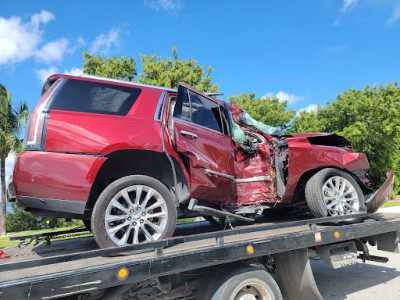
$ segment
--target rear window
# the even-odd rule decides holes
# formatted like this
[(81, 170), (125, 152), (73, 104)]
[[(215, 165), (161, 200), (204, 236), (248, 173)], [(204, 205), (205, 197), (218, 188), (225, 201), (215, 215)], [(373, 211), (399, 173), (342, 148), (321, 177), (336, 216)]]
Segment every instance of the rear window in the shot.
[(88, 81), (74, 80), (68, 80), (56, 96), (51, 108), (57, 110), (58, 110), (103, 114), (118, 115), (122, 116), (127, 114), (137, 99), (141, 92), (141, 89), (130, 87), (120, 86)]

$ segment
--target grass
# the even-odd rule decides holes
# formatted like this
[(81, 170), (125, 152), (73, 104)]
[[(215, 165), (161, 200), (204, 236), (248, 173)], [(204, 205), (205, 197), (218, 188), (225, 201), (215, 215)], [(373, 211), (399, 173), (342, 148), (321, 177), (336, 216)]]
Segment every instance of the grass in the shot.
[(23, 231), (15, 233), (10, 233), (5, 237), (0, 237), (0, 248), (5, 247), (16, 245), (20, 242), (18, 241), (20, 240), (10, 241), (10, 237), (15, 236), (29, 235), (38, 234), (56, 231), (61, 231), (76, 228), (76, 226), (67, 226), (69, 227), (55, 228), (43, 229), (39, 230), (35, 230)]
[(387, 202), (383, 205), (382, 204), (381, 208), (390, 207), (396, 206), (400, 206), (400, 202), (389, 201)]
[(183, 219), (179, 219), (177, 220), (177, 224), (182, 224), (195, 222), (195, 218), (185, 218)]

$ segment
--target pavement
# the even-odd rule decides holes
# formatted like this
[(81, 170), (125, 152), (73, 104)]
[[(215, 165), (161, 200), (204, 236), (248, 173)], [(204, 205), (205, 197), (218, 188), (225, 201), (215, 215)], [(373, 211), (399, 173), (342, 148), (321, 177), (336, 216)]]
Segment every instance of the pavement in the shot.
[[(336, 300), (340, 299), (359, 300), (381, 299), (388, 300), (400, 300), (400, 253), (394, 253), (379, 251), (374, 247), (369, 247), (371, 255), (389, 257), (388, 263), (366, 262), (367, 263), (359, 262), (358, 264), (343, 268), (334, 270), (329, 267), (324, 261), (311, 261), (311, 264), (316, 282), (324, 300)], [(395, 207), (383, 208), (377, 211), (383, 213), (396, 213), (400, 214), (400, 205)]]

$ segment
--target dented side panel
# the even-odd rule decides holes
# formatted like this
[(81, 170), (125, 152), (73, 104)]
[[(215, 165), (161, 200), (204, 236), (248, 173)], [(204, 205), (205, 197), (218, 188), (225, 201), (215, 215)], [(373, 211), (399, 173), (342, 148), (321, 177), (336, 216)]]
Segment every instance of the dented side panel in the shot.
[(264, 138), (264, 143), (257, 145), (258, 151), (256, 154), (249, 154), (241, 150), (239, 146), (236, 153), (235, 174), (236, 172), (236, 197), (235, 201), (228, 204), (235, 206), (259, 203), (272, 203), (276, 201), (275, 173), (271, 167), (270, 158), (270, 152), (269, 145)]

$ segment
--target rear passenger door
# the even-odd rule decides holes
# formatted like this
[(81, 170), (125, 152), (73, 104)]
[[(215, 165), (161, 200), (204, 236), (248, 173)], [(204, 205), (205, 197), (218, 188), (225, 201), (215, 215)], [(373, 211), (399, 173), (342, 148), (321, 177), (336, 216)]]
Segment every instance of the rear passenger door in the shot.
[(225, 110), (222, 105), (210, 97), (191, 88), (183, 84), (179, 84), (177, 98), (173, 116), (174, 124), (175, 144), (178, 152), (189, 170), (191, 179), (191, 197), (201, 200), (220, 202), (224, 202), (233, 196), (234, 184), (235, 177), (234, 170), (234, 147), (230, 136), (229, 121)]

